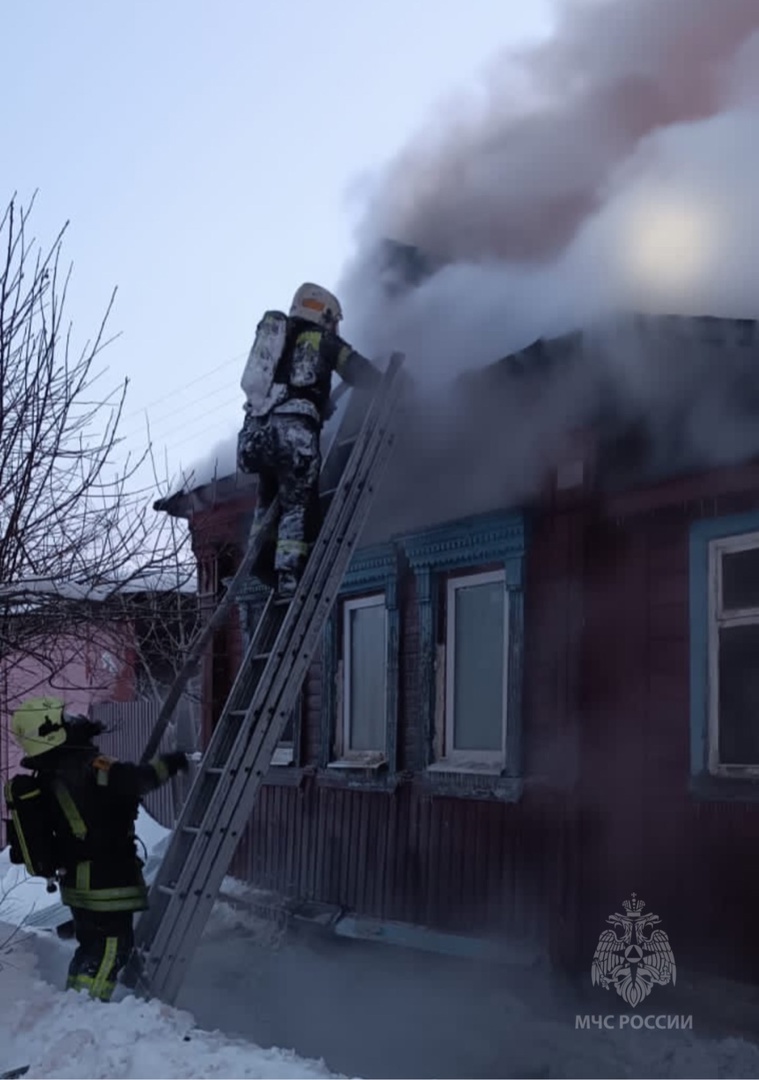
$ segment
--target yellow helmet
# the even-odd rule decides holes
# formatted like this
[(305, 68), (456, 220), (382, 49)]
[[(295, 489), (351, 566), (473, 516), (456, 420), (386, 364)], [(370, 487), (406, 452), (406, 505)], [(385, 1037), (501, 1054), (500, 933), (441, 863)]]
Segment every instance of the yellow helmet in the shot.
[(66, 743), (67, 734), (64, 724), (64, 702), (57, 698), (41, 698), (29, 699), (14, 712), (11, 721), (11, 735), (27, 757), (38, 756)]
[(302, 318), (330, 330), (336, 330), (343, 316), (339, 301), (334, 295), (321, 286), (311, 283), (305, 283), (299, 287), (294, 296), (289, 314), (291, 318)]

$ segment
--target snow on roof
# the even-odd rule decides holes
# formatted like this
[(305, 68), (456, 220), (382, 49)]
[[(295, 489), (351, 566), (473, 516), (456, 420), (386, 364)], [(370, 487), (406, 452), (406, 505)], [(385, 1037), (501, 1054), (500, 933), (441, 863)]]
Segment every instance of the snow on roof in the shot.
[(15, 582), (0, 586), (0, 597), (16, 597), (34, 595), (52, 595), (68, 600), (83, 601), (88, 600), (98, 602), (104, 601), (113, 594), (113, 589), (88, 585), (72, 582), (60, 581), (48, 578), (25, 578)]
[(56, 596), (65, 600), (77, 601), (104, 602), (116, 595), (151, 591), (180, 592), (191, 594), (196, 593), (196, 584), (193, 576), (179, 578), (176, 572), (155, 570), (136, 575), (122, 583), (108, 586), (98, 586), (46, 578), (23, 578), (18, 581), (0, 586), (0, 597), (18, 598), (36, 595)]
[(192, 594), (197, 591), (196, 582), (194, 573), (180, 572), (176, 569), (156, 569), (135, 575), (119, 587), (118, 591), (122, 593), (131, 593), (147, 591), (166, 592), (180, 592)]

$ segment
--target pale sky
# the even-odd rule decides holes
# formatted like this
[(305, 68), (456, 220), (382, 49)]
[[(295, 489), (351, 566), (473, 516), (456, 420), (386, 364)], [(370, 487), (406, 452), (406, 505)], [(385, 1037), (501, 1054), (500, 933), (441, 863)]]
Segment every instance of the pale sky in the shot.
[(16, 191), (23, 201), (39, 188), (35, 224), (38, 237), (49, 242), (60, 225), (71, 220), (63, 257), (75, 264), (68, 311), (78, 342), (93, 334), (113, 286), (119, 290), (110, 328), (123, 336), (104, 353), (111, 384), (129, 376), (131, 384), (121, 432), (133, 452), (144, 448), (146, 409), (156, 451), (168, 448), (171, 471), (190, 466), (240, 426), (242, 398), (238, 380), (259, 316), (267, 307), (288, 308), (293, 290), (305, 279), (334, 286), (351, 251), (357, 192), (426, 123), (434, 123), (434, 105), (459, 87), (471, 91), (484, 67), (503, 46), (528, 44), (550, 31), (553, 0), (468, 0), (467, 4), (443, 6), (438, 0), (386, 0), (373, 6), (342, 0), (275, 0), (3, 0), (3, 61), (0, 69), (3, 109), (2, 203)]

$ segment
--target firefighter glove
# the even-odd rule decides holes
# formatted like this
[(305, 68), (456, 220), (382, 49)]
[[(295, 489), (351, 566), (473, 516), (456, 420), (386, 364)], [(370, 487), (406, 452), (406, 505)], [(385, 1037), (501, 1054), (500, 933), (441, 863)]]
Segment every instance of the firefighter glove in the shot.
[(162, 759), (171, 777), (180, 771), (186, 772), (189, 766), (187, 754), (180, 751), (163, 754)]

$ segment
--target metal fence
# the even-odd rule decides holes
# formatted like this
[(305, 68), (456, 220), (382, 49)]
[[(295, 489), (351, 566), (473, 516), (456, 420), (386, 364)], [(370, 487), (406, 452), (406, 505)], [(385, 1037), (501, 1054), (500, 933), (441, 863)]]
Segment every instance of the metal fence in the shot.
[[(105, 754), (126, 761), (138, 761), (151, 733), (160, 704), (148, 701), (102, 703), (92, 707), (90, 712), (91, 718), (104, 724), (107, 730), (97, 739), (98, 744)], [(187, 778), (176, 777), (145, 797), (144, 802), (146, 810), (161, 825), (171, 829), (186, 794)], [(198, 729), (192, 700), (185, 698), (180, 701), (172, 723), (167, 728), (160, 745), (159, 752), (166, 752), (178, 748), (189, 751), (196, 750), (198, 743)]]

